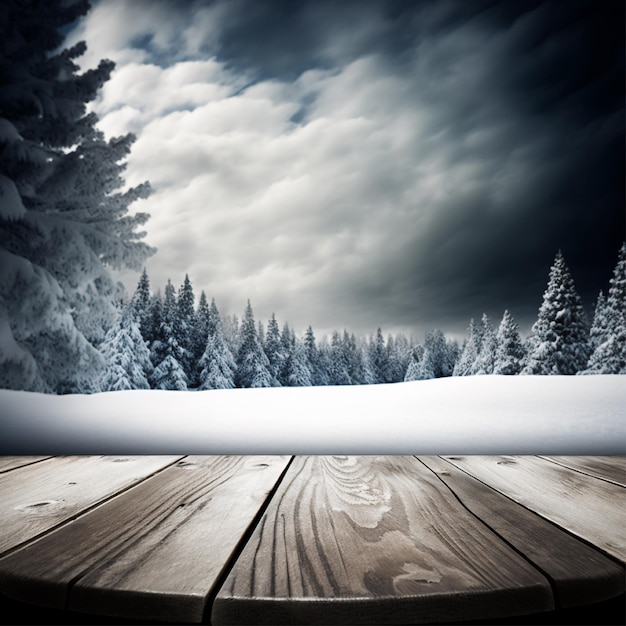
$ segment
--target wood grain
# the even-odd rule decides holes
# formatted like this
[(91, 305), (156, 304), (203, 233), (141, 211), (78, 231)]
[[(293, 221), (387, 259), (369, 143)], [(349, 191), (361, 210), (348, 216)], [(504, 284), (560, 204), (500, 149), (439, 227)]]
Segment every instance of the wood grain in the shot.
[(625, 568), (545, 519), (468, 475), (447, 461), (431, 456), (424, 457), (420, 456), (419, 460), (432, 470), (454, 493), (467, 508), (535, 564), (554, 582), (560, 607), (567, 607), (598, 602), (623, 594), (625, 590)]
[(617, 456), (543, 456), (541, 458), (547, 459), (567, 467), (617, 484), (626, 487), (626, 458)]
[(551, 587), (544, 577), (472, 515), (458, 501), (433, 473), (412, 457), (297, 457), (213, 603), (212, 624), (345, 623), (373, 624), (443, 622), (532, 613), (554, 608)]
[(626, 562), (626, 490), (620, 486), (586, 475), (541, 458), (529, 456), (476, 456), (458, 457), (445, 456), (451, 463), (516, 501), (594, 545), (622, 562)]
[(4, 473), (23, 466), (38, 462), (39, 461), (52, 458), (48, 456), (2, 456), (0, 459), (0, 473)]
[(32, 544), (0, 560), (0, 591), (13, 598), (56, 607), (66, 607), (81, 612), (158, 621), (197, 622), (202, 620), (205, 603), (213, 585), (253, 519), (289, 462), (289, 457), (190, 456)]
[(96, 457), (73, 456), (69, 457), (56, 457), (0, 474), (0, 555), (30, 540), (75, 516), (85, 509), (142, 480), (177, 460), (180, 456)]

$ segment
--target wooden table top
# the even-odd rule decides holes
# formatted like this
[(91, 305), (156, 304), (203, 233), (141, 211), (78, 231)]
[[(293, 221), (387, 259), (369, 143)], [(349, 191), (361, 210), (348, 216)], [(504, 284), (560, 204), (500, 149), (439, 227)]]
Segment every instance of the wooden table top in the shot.
[(69, 457), (0, 457), (0, 595), (19, 601), (86, 614), (159, 622), (231, 624), (409, 624), (458, 622), (535, 614), (604, 601), (624, 593), (626, 553), (626, 457), (448, 456), (179, 456)]

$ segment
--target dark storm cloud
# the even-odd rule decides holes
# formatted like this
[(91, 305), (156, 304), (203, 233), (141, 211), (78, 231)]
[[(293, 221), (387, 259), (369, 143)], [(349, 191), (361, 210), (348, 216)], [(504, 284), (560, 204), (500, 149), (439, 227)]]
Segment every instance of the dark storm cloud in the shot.
[[(457, 195), (445, 209), (441, 205), (423, 229), (418, 229), (400, 252), (393, 253), (355, 289), (359, 296), (386, 301), (389, 308), (397, 306), (396, 319), (407, 324), (415, 313), (426, 324), (458, 327), (460, 320), (477, 317), (484, 311), (495, 317), (508, 307), (527, 327), (535, 315), (556, 249), (562, 249), (589, 311), (600, 288), (605, 288), (624, 236), (624, 43), (622, 3), (571, 3), (517, 6), (517, 11), (500, 12), (487, 8), (469, 24), (453, 27), (452, 37), (475, 27), (483, 33), (482, 50), (476, 60), (482, 67), (467, 67), (468, 74), (458, 76), (458, 85), (431, 93), (440, 106), (437, 127), (443, 130), (457, 162), (482, 160), (486, 165), (481, 186), (471, 193)], [(465, 140), (474, 133), (500, 127), (491, 140), (469, 147)], [(446, 75), (448, 59), (444, 54), (441, 59), (432, 58), (429, 68), (434, 77)], [(498, 185), (503, 186), (504, 196), (497, 198)], [(508, 181), (506, 162), (512, 163)]]
[[(333, 54), (347, 61), (372, 52), (389, 55), (402, 66), (400, 72), (410, 72), (411, 53), (423, 38), (460, 35), (472, 27), (484, 32), (484, 50), (475, 60), (484, 67), (467, 68), (470, 73), (487, 74), (477, 82), (470, 76), (459, 76), (459, 90), (483, 88), (478, 93), (447, 92), (439, 125), (449, 134), (445, 141), (458, 142), (458, 159), (476, 157), (476, 148), (465, 155), (461, 139), (499, 116), (516, 128), (485, 148), (498, 162), (531, 142), (543, 144), (528, 152), (528, 175), (518, 186), (519, 197), (508, 197), (505, 206), (494, 207), (489, 188), (477, 196), (459, 199), (457, 208), (436, 214), (426, 240), (416, 232), (416, 251), (406, 250), (405, 272), (392, 261), (392, 275), (380, 277), (383, 284), (414, 275), (414, 290), (434, 294), (432, 320), (460, 311), (511, 308), (525, 315), (538, 304), (538, 286), (545, 285), (547, 269), (558, 248), (563, 250), (587, 304), (607, 282), (624, 233), (624, 4), (620, 2), (433, 2), (255, 3), (252, 11), (232, 11), (221, 35), (221, 53), (231, 62), (282, 78), (294, 76), (312, 64), (337, 62)], [(447, 70), (445, 58), (429, 67), (434, 81)]]
[[(421, 329), (435, 326), (460, 332), (484, 311), (496, 320), (507, 307), (527, 331), (536, 314), (552, 260), (561, 248), (589, 312), (600, 287), (605, 289), (625, 235), (624, 194), (624, 7), (622, 1), (397, 1), (369, 0), (137, 2), (102, 0), (86, 34), (96, 49), (116, 48), (120, 66), (99, 104), (104, 121), (115, 131), (136, 130), (140, 136), (128, 172), (138, 180), (151, 178), (158, 192), (146, 208), (153, 216), (155, 284), (164, 284), (158, 258), (178, 285), (186, 271), (220, 302), (259, 302), (263, 318), (273, 309), (298, 329), (344, 327), (367, 333), (378, 326)], [(197, 257), (208, 246), (211, 264)]]

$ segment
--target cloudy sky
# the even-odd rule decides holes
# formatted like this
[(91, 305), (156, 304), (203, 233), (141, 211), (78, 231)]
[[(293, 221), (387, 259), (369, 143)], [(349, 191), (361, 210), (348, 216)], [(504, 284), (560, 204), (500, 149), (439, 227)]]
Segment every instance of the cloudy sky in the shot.
[[(624, 163), (624, 8), (622, 0), (547, 2), (504, 0), (343, 0), (277, 1), (237, 0), (94, 0), (91, 12), (68, 34), (67, 45), (84, 38), (89, 46), (81, 68), (94, 67), (102, 57), (116, 61), (116, 69), (93, 106), (108, 136), (133, 131), (137, 136), (125, 179), (132, 185), (149, 179), (155, 193), (132, 207), (150, 213), (147, 241), (159, 250), (146, 264), (153, 288), (163, 287), (169, 277), (178, 288), (187, 272), (198, 295), (203, 288), (223, 313), (241, 314), (249, 297), (257, 319), (267, 320), (273, 312), (301, 333), (311, 323), (318, 337), (336, 327), (367, 335), (381, 325), (384, 332), (411, 331), (418, 338), (430, 327), (464, 335), (469, 319), (487, 312), (496, 323), (508, 307), (525, 333), (535, 318), (555, 253), (561, 248), (590, 314), (598, 291), (606, 288), (625, 234)], [(123, 275), (131, 294), (139, 275)]]

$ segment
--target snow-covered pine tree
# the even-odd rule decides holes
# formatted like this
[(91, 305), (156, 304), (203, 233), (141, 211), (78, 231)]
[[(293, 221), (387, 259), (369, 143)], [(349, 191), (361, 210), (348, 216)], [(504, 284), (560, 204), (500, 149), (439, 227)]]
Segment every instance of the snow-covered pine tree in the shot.
[(184, 371), (179, 362), (169, 353), (159, 364), (154, 370), (151, 379), (151, 386), (153, 389), (186, 391), (188, 382)]
[(419, 380), (419, 360), (413, 353), (409, 360), (409, 362), (405, 373), (404, 382), (410, 382), (414, 381)]
[(330, 346), (328, 354), (329, 358), (329, 384), (334, 385), (348, 385), (352, 384), (348, 369), (349, 365), (344, 344), (338, 331), (334, 330), (332, 334)]
[(181, 333), (177, 327), (178, 319), (175, 288), (169, 279), (166, 286), (162, 310), (162, 318), (156, 338), (151, 347), (151, 360), (154, 365), (154, 370), (150, 379), (152, 389), (184, 390), (188, 388), (189, 380), (181, 363), (184, 352), (177, 340)]
[(473, 366), (478, 357), (480, 346), (482, 342), (482, 326), (477, 326), (472, 317), (468, 329), (468, 336), (465, 342), (459, 357), (454, 367), (453, 372), (453, 376), (466, 376), (471, 375)]
[(178, 296), (176, 300), (176, 322), (177, 340), (182, 351), (180, 361), (189, 381), (190, 387), (195, 387), (197, 382), (195, 379), (194, 338), (194, 333), (196, 324), (195, 301), (195, 297), (190, 279), (186, 273), (184, 281), (178, 292)]
[(149, 389), (148, 377), (152, 376), (153, 368), (150, 359), (150, 353), (141, 334), (135, 316), (135, 309), (129, 306), (122, 311), (115, 325), (108, 332), (100, 349), (106, 361), (106, 369), (99, 386), (101, 391), (113, 391), (129, 389)]
[(0, 90), (0, 331), (3, 337), (0, 353), (0, 387), (63, 393), (92, 390), (105, 362), (96, 348), (115, 319), (116, 288), (108, 272), (108, 267), (138, 267), (152, 250), (142, 242), (136, 228), (147, 220), (147, 215), (127, 216), (128, 204), (148, 193), (147, 184), (120, 194), (117, 190), (123, 185), (121, 160), (128, 154), (133, 136), (106, 141), (95, 127), (97, 117), (86, 113), (86, 104), (93, 100), (114, 67), (111, 61), (102, 61), (98, 68), (79, 75), (74, 59), (82, 55), (87, 47), (82, 42), (70, 49), (59, 52), (64, 40), (63, 28), (87, 12), (89, 5), (84, 1), (51, 0), (47, 2), (3, 2), (0, 6), (0, 64), (2, 71)]
[(424, 377), (432, 372), (434, 378), (438, 378), (451, 376), (454, 368), (454, 354), (451, 347), (448, 343), (442, 330), (438, 329), (429, 330), (425, 335), (424, 346), (427, 355), (421, 359), (424, 363), (422, 368)]
[(423, 346), (419, 345), (412, 350), (411, 355), (405, 376), (404, 382), (408, 382), (435, 378), (435, 373), (432, 366), (432, 361), (430, 351)]
[(320, 384), (319, 379), (319, 353), (317, 348), (315, 335), (311, 325), (309, 325), (306, 330), (303, 342), (308, 367), (311, 374), (311, 384), (315, 386)]
[(364, 337), (356, 337), (353, 333), (350, 340), (354, 346), (356, 357), (355, 362), (355, 366), (349, 369), (350, 376), (354, 384), (374, 384), (374, 376), (370, 361), (370, 355), (369, 353), (370, 343), (368, 339)]
[(297, 338), (285, 365), (286, 373), (286, 379), (288, 386), (295, 387), (310, 386), (313, 384), (305, 347), (302, 341)]
[(214, 299), (212, 299), (208, 317), (206, 346), (204, 352), (199, 361), (200, 373), (198, 378), (199, 382), (199, 390), (218, 389), (227, 389), (235, 387), (235, 372), (237, 367), (233, 356), (228, 346), (223, 333), (223, 329), (220, 316)]
[(529, 351), (527, 363), (521, 373), (535, 375), (572, 375), (584, 369), (589, 358), (589, 332), (587, 320), (580, 297), (576, 290), (575, 285), (560, 250), (550, 270), (548, 283), (538, 315), (538, 319), (532, 327), (529, 339)]
[(195, 321), (192, 336), (193, 353), (195, 373), (196, 380), (202, 370), (199, 366), (199, 362), (205, 350), (208, 335), (210, 311), (208, 301), (205, 293), (203, 289), (200, 296), (195, 316)]
[(236, 359), (237, 367), (235, 374), (235, 385), (240, 388), (259, 387), (272, 387), (272, 378), (269, 368), (269, 361), (262, 347), (259, 342), (252, 308), (249, 299), (248, 301), (240, 327), (240, 344)]
[(404, 381), (405, 377), (415, 346), (412, 340), (409, 340), (404, 334), (400, 333), (394, 337), (394, 347), (395, 357), (398, 362), (398, 370), (394, 380), (396, 382), (400, 382)]
[(592, 353), (603, 343), (608, 339), (609, 334), (607, 314), (607, 303), (603, 291), (600, 291), (596, 303), (592, 325), (590, 330), (589, 341)]
[(265, 338), (264, 350), (269, 361), (269, 370), (272, 377), (272, 386), (281, 386), (279, 380), (282, 376), (283, 369), (288, 355), (285, 353), (281, 339), (279, 327), (274, 313), (273, 312), (269, 321), (268, 320), (267, 330)]
[(315, 375), (319, 385), (332, 385), (333, 383), (331, 379), (332, 362), (331, 357), (331, 347), (328, 338), (325, 334), (317, 345), (317, 367)]
[(284, 322), (280, 336), (281, 352), (281, 366), (278, 372), (278, 379), (279, 385), (285, 386), (289, 386), (287, 365), (289, 358), (295, 347), (295, 333), (289, 326), (288, 322)]
[[(92, 344), (97, 345), (102, 338), (104, 331), (111, 323), (111, 303), (115, 298), (115, 286), (107, 268), (126, 268), (139, 269), (143, 261), (154, 250), (136, 240), (146, 234), (133, 232), (149, 218), (146, 214), (126, 215), (130, 204), (149, 195), (149, 186), (145, 184), (124, 192), (118, 191), (124, 182), (121, 175), (126, 166), (124, 161), (129, 154), (135, 138), (131, 135), (106, 141), (98, 130), (95, 134), (63, 157), (51, 176), (39, 187), (39, 194), (46, 200), (38, 202), (39, 221), (46, 224), (49, 230), (41, 239), (39, 250), (42, 265), (56, 277), (64, 291), (77, 327)], [(73, 240), (71, 247), (62, 244), (71, 236)]]
[(380, 326), (378, 327), (375, 335), (369, 345), (369, 362), (372, 373), (373, 383), (377, 384), (390, 382), (389, 357)]
[(366, 340), (357, 340), (355, 334), (344, 330), (342, 341), (346, 359), (348, 375), (352, 385), (366, 384), (373, 379), (371, 371), (367, 362), (367, 352), (368, 346)]
[(610, 281), (609, 293), (605, 303), (598, 299), (591, 334), (591, 347), (593, 351), (590, 357), (584, 373), (589, 374), (626, 374), (626, 242), (620, 249), (617, 263)]
[(150, 312), (151, 298), (149, 278), (145, 267), (144, 267), (135, 291), (130, 302), (130, 306), (133, 310), (133, 314), (139, 325), (140, 331), (145, 342), (149, 345), (153, 339), (151, 331), (152, 327), (150, 321)]
[(478, 355), (472, 366), (471, 371), (471, 375), (486, 375), (493, 374), (495, 364), (497, 344), (496, 341), (496, 334), (490, 319), (484, 312), (481, 319), (481, 341), (478, 352)]
[(424, 380), (436, 378), (436, 356), (431, 352), (429, 348), (425, 347), (421, 360), (419, 362), (417, 370), (417, 380)]
[(401, 382), (404, 378), (406, 366), (404, 356), (401, 348), (402, 344), (401, 339), (401, 335), (395, 337), (391, 334), (388, 334), (386, 345), (389, 377), (389, 382)]
[(149, 310), (146, 323), (147, 323), (146, 335), (142, 335), (152, 353), (154, 343), (158, 338), (161, 325), (163, 318), (163, 301), (160, 290), (160, 289), (150, 297)]
[(525, 350), (518, 329), (518, 325), (508, 310), (505, 310), (496, 334), (496, 352), (493, 373), (499, 375), (515, 375), (519, 374), (523, 366), (525, 357)]

